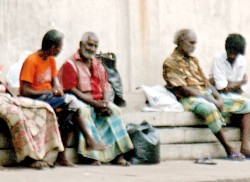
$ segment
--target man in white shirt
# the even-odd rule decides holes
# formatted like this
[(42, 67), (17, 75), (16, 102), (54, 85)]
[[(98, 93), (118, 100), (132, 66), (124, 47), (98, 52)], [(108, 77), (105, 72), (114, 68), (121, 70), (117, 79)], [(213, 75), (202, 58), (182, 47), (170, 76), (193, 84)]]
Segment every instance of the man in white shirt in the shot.
[(225, 45), (226, 51), (219, 55), (214, 58), (214, 60), (212, 68), (212, 76), (216, 89), (220, 92), (226, 94), (231, 93), (235, 93), (240, 94), (244, 91), (246, 90), (246, 86), (247, 80), (246, 70), (247, 62), (244, 56), (246, 43), (244, 37), (239, 34), (231, 34), (227, 37)]
[(249, 145), (248, 139), (250, 138), (250, 134), (249, 132), (250, 126), (249, 124), (250, 120), (250, 116), (249, 112), (250, 108), (250, 99), (242, 96), (241, 93), (246, 90), (246, 86), (248, 79), (247, 80), (246, 70), (247, 62), (244, 56), (246, 44), (245, 38), (239, 34), (229, 34), (226, 40), (225, 45), (226, 52), (223, 53), (215, 57), (212, 68), (212, 77), (210, 80), (211, 83), (215, 85), (216, 89), (219, 91), (222, 98), (225, 104), (230, 108), (240, 108), (241, 111), (237, 113), (239, 117), (235, 117), (234, 120), (241, 119), (240, 127), (243, 128), (242, 133), (242, 142), (246, 145), (241, 147), (241, 152), (245, 154), (246, 158), (250, 158), (250, 155), (245, 152)]

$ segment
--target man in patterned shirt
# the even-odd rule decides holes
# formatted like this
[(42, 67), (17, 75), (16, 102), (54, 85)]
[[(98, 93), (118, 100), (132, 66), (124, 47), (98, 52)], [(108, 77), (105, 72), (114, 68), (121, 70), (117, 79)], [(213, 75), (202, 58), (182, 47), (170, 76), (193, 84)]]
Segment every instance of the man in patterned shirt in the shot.
[[(218, 139), (225, 149), (228, 156), (228, 158), (235, 160), (243, 160), (250, 155), (249, 138), (247, 134), (250, 132), (250, 108), (244, 106), (244, 104), (237, 100), (231, 99), (222, 99), (218, 92), (208, 81), (201, 69), (197, 58), (190, 55), (194, 50), (197, 40), (196, 34), (192, 30), (186, 29), (182, 29), (176, 33), (174, 42), (177, 46), (169, 58), (164, 61), (163, 68), (163, 76), (167, 84), (167, 86), (176, 96), (183, 105), (185, 109), (190, 111), (201, 117)], [(222, 125), (224, 125), (224, 120), (223, 116), (229, 116), (232, 114), (241, 114), (243, 115), (241, 123), (242, 135), (242, 139), (241, 152), (237, 152), (229, 143), (226, 139), (222, 130)]]

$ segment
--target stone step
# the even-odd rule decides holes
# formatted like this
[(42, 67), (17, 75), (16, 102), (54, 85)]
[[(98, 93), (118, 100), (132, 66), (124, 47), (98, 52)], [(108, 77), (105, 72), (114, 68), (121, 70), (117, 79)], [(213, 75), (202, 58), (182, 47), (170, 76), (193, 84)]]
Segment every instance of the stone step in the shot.
[(198, 120), (193, 113), (189, 112), (142, 112), (136, 111), (138, 112), (131, 112), (127, 113), (125, 112), (123, 113), (123, 117), (125, 124), (133, 123), (135, 124), (139, 124), (145, 121), (149, 122), (151, 125), (156, 126), (192, 126), (201, 125), (201, 122), (197, 122)]
[[(161, 127), (163, 128), (158, 128), (158, 134), (159, 132), (161, 144), (181, 144), (196, 143), (217, 142), (219, 141), (217, 139), (214, 135), (210, 130), (209, 128), (203, 128), (183, 127), (166, 127), (168, 128)], [(225, 136), (228, 141), (239, 141), (240, 139), (240, 129), (235, 127), (226, 127), (228, 128), (223, 128), (223, 130), (225, 134)]]
[[(218, 158), (224, 158), (226, 157), (226, 153), (224, 149), (220, 143), (201, 143), (197, 144), (167, 144), (161, 145), (160, 150), (161, 157), (161, 161), (170, 160), (179, 160), (194, 159), (207, 157)], [(241, 142), (230, 142), (230, 144), (238, 149), (240, 148), (240, 146)]]
[[(196, 143), (216, 142), (218, 141), (217, 139), (211, 131), (207, 128), (182, 127), (159, 127), (161, 128), (157, 128), (160, 138), (161, 144), (177, 144)], [(226, 127), (228, 128), (223, 128), (226, 137), (228, 141), (239, 141), (240, 139), (240, 129), (235, 127)], [(8, 131), (2, 131), (2, 133), (0, 133), (0, 149), (11, 149), (13, 148), (10, 135)], [(76, 135), (71, 134), (70, 136), (68, 147), (78, 146), (77, 145), (75, 138), (76, 140)]]
[[(225, 158), (226, 154), (224, 149), (220, 143), (197, 143), (193, 144), (164, 144), (160, 145), (160, 151), (161, 161), (170, 160), (181, 160), (194, 159), (206, 157), (219, 158)], [(0, 150), (0, 165), (9, 165), (14, 164), (16, 163), (16, 159), (15, 152), (12, 150)], [(75, 163), (78, 163), (78, 159), (76, 150), (73, 148), (67, 148), (67, 152), (66, 153), (68, 158)], [(48, 153), (45, 159), (45, 160), (53, 162), (55, 161), (57, 154), (57, 152), (53, 152)], [(230, 144), (238, 149), (240, 148), (240, 142), (230, 142)]]

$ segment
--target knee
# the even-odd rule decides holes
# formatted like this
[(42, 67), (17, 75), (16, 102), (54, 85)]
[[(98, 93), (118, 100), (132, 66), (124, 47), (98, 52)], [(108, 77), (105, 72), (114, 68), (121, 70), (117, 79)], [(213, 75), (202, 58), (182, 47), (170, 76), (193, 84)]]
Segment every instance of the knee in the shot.
[(214, 112), (215, 112), (215, 109), (207, 105), (202, 104), (198, 104), (200, 105), (197, 105), (195, 109), (197, 114), (202, 115), (200, 116), (205, 116), (209, 115)]

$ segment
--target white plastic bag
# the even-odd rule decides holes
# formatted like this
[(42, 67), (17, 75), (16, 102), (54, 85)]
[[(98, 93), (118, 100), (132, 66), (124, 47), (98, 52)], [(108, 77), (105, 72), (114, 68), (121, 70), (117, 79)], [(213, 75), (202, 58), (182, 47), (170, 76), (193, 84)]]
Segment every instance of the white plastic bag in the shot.
[(29, 51), (24, 51), (24, 53), (19, 57), (18, 62), (17, 62), (11, 66), (7, 73), (6, 78), (7, 84), (8, 84), (10, 88), (14, 89), (14, 90), (19, 88), (19, 79), (21, 70), (23, 63), (28, 56), (29, 55), (32, 53)]
[[(147, 111), (157, 111), (155, 110), (162, 111), (166, 111), (183, 112), (184, 110), (184, 109), (181, 103), (178, 102), (174, 94), (167, 90), (165, 87), (158, 85), (150, 87), (148, 86), (142, 85), (141, 87), (145, 94), (147, 98), (149, 103), (149, 107), (146, 107), (142, 110)], [(151, 109), (153, 110), (150, 110)]]

